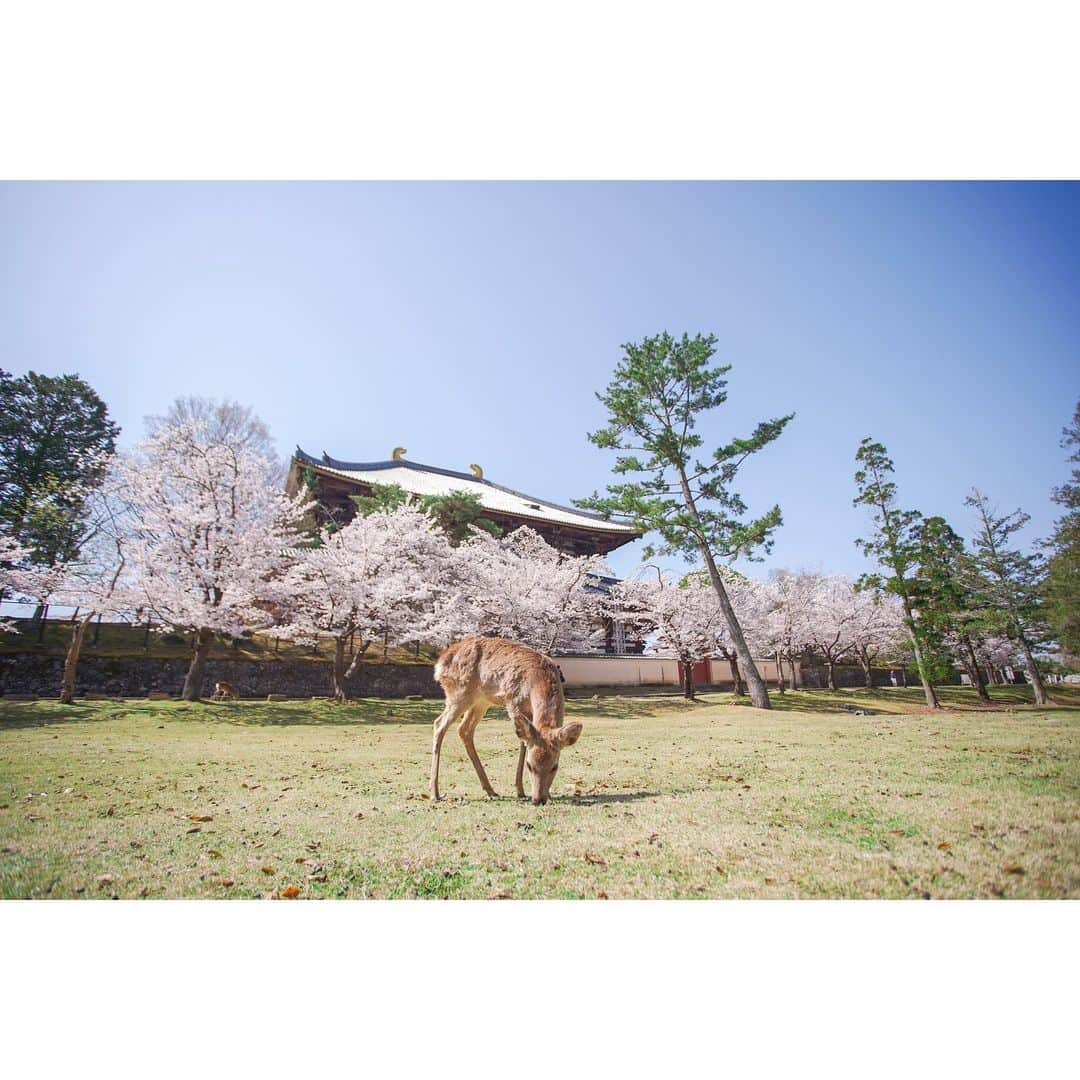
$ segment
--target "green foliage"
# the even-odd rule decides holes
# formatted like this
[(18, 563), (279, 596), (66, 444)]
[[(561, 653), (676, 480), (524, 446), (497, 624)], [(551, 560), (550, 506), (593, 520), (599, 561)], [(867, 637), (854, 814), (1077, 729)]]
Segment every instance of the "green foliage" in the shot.
[(452, 546), (457, 546), (470, 536), (474, 526), (498, 538), (503, 532), (494, 521), (483, 516), (484, 509), (477, 496), (466, 491), (452, 491), (444, 496), (428, 496), (420, 499), (421, 508), (448, 537)]
[(778, 438), (794, 414), (759, 423), (749, 437), (737, 437), (714, 450), (707, 461), (695, 457), (704, 440), (695, 430), (699, 417), (727, 401), (726, 377), (731, 365), (709, 367), (717, 341), (715, 335), (676, 338), (667, 333), (623, 346), (624, 354), (605, 392), (597, 396), (609, 412), (607, 425), (587, 436), (597, 447), (620, 451), (612, 470), (617, 474), (643, 474), (642, 478), (608, 486), (606, 495), (574, 500), (575, 505), (609, 516), (616, 515), (640, 530), (659, 534), (662, 544), (647, 547), (643, 556), (678, 553), (692, 561), (706, 550), (723, 559), (754, 558), (757, 551), (770, 551), (772, 533), (782, 522), (779, 505), (754, 520), (745, 520), (747, 505), (730, 487), (744, 459)]
[(889, 592), (899, 597), (903, 605), (905, 625), (911, 638), (916, 665), (930, 703), (934, 697), (932, 686), (935, 678), (940, 678), (942, 630), (935, 626), (932, 618), (923, 621), (916, 609), (929, 584), (922, 586), (915, 580), (924, 549), (923, 519), (920, 511), (899, 509), (896, 500), (896, 486), (891, 477), (894, 467), (885, 447), (868, 437), (862, 440), (855, 457), (858, 467), (854, 479), (859, 492), (852, 504), (866, 506), (870, 511), (875, 531), (867, 538), (856, 539), (856, 545), (869, 557), (875, 559), (885, 572), (863, 574), (856, 584), (859, 589), (873, 588)]
[(408, 495), (400, 485), (394, 484), (372, 484), (370, 496), (362, 496), (356, 495), (350, 496), (351, 501), (356, 505), (358, 513), (365, 517), (375, 513), (389, 513), (401, 506), (407, 501)]
[(1013, 641), (1032, 645), (1049, 638), (1039, 603), (1044, 570), (1043, 560), (1039, 554), (1026, 554), (1011, 547), (1011, 537), (1031, 520), (1027, 514), (1018, 509), (1007, 515), (998, 515), (990, 505), (987, 497), (976, 489), (964, 500), (966, 505), (976, 510), (979, 527), (974, 542), (974, 562), (980, 574), (979, 600), (985, 618)]
[[(1073, 468), (1071, 481), (1054, 490), (1052, 497), (1066, 512), (1055, 524), (1054, 532), (1045, 545), (1049, 553), (1042, 590), (1044, 610), (1053, 638), (1070, 654), (1080, 657), (1080, 468)], [(1080, 462), (1080, 403), (1078, 401), (1071, 427), (1063, 429), (1062, 447), (1073, 450), (1068, 459), (1072, 463)]]
[(896, 504), (896, 485), (890, 478), (894, 467), (885, 447), (867, 437), (862, 440), (855, 457), (859, 466), (854, 477), (859, 492), (852, 505), (869, 507), (875, 530), (869, 538), (855, 539), (856, 546), (868, 557), (878, 562), (888, 573), (868, 573), (861, 576), (858, 583), (860, 588), (875, 588), (893, 593), (910, 604), (913, 594), (910, 578), (918, 563), (922, 515), (917, 511), (899, 509)]
[(101, 480), (106, 457), (113, 452), (120, 428), (109, 420), (106, 406), (94, 390), (76, 375), (46, 376), (31, 372), (17, 379), (0, 370), (0, 526), (31, 550), (34, 562), (48, 566), (75, 554), (88, 490)]
[(945, 640), (952, 635), (973, 637), (984, 628), (976, 608), (977, 602), (973, 587), (977, 574), (962, 540), (942, 517), (934, 516), (921, 521), (918, 528), (918, 565), (912, 580), (911, 598), (918, 615), (924, 662), (933, 672), (930, 681), (941, 681), (952, 672), (952, 660)]
[[(444, 495), (422, 496), (418, 501), (420, 508), (449, 539), (452, 546), (457, 546), (471, 535), (473, 528), (479, 528), (496, 537), (500, 536), (502, 531), (494, 521), (484, 516), (484, 508), (476, 494), (458, 490)], [(390, 512), (407, 502), (410, 496), (399, 484), (373, 484), (371, 496), (350, 496), (360, 515)]]

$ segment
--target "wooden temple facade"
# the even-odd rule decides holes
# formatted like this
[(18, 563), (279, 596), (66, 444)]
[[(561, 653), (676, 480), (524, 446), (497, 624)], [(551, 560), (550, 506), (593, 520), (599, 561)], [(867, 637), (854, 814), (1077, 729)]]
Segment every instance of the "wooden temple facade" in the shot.
[(496, 484), (485, 478), (479, 466), (471, 466), (471, 473), (464, 473), (405, 460), (402, 450), (396, 449), (391, 460), (365, 463), (340, 461), (325, 454), (318, 459), (298, 448), (292, 458), (286, 488), (291, 494), (300, 488), (308, 469), (317, 479), (321, 518), (331, 517), (342, 525), (355, 516), (356, 508), (350, 496), (371, 496), (373, 484), (396, 484), (409, 493), (419, 496), (446, 495), (454, 491), (463, 491), (475, 496), (484, 508), (485, 516), (495, 522), (505, 533), (527, 524), (556, 549), (572, 555), (606, 554), (643, 535), (632, 527), (607, 520), (600, 516), (567, 507)]

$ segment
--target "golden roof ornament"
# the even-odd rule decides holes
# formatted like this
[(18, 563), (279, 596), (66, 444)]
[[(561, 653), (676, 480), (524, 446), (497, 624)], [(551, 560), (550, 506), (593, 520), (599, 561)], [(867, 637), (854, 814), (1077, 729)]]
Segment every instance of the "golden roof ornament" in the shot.
[(392, 452), (392, 460), (397, 461), (403, 460), (407, 448), (401, 447), (395, 447)]
[(470, 464), (469, 467), (474, 477), (481, 479), (483, 478), (483, 470), (479, 465), (475, 464)]

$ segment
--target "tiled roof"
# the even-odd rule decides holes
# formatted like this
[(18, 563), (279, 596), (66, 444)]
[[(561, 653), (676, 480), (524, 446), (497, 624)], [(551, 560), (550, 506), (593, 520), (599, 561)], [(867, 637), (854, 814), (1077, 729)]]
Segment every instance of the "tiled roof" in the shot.
[(513, 490), (472, 475), (401, 459), (367, 463), (344, 462), (325, 455), (320, 459), (307, 454), (298, 447), (293, 457), (299, 462), (362, 484), (396, 484), (409, 493), (420, 495), (444, 495), (454, 491), (465, 491), (476, 496), (485, 509), (543, 522), (624, 535), (629, 539), (641, 534), (631, 526), (607, 520), (598, 515), (566, 507)]

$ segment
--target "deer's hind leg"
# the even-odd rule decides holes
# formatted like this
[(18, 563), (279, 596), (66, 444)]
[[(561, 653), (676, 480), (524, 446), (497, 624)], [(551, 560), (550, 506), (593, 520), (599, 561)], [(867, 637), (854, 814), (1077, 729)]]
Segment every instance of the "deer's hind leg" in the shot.
[(432, 757), (430, 780), (430, 796), (435, 802), (440, 799), (438, 780), (442, 743), (447, 730), (452, 722), (465, 711), (465, 703), (460, 699), (448, 697), (444, 709), (436, 719), (434, 723)]
[(459, 727), (459, 733), (485, 793), (492, 798), (498, 797), (489, 780), (475, 748), (474, 739), (475, 729), (489, 707), (485, 704), (477, 704), (471, 708), (462, 721)]

